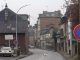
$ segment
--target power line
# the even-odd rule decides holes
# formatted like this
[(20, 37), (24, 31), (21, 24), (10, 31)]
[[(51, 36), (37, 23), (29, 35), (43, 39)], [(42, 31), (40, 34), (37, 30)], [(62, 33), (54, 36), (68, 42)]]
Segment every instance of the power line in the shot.
[(32, 19), (36, 20), (38, 19), (33, 18), (35, 17), (30, 16)]

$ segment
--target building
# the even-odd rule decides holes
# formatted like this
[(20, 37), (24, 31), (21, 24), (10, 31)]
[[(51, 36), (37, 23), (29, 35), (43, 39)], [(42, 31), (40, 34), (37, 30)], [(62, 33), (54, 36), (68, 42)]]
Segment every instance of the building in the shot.
[(43, 13), (41, 14), (39, 14), (38, 21), (38, 42), (40, 42), (40, 34), (41, 30), (42, 30), (47, 27), (46, 26), (48, 27), (49, 24), (54, 24), (54, 28), (55, 26), (59, 31), (59, 25), (58, 25), (60, 21), (60, 18), (62, 15), (60, 11), (60, 10), (52, 12), (43, 11)]
[(34, 38), (34, 29), (31, 25), (29, 28), (29, 45), (33, 45), (34, 47), (34, 41), (35, 43)]
[(59, 24), (60, 28), (60, 38), (59, 36), (60, 40), (59, 42), (57, 41), (59, 44), (60, 50), (66, 52), (67, 52), (67, 48), (68, 42), (67, 44), (68, 40), (65, 38), (68, 36), (66, 36), (68, 29), (67, 18), (68, 17), (65, 16), (61, 17), (61, 20)]
[[(43, 30), (41, 30), (41, 32), (40, 32), (40, 47), (41, 49), (54, 49), (51, 47), (51, 44), (55, 40), (52, 38), (52, 33), (54, 29), (53, 25), (54, 26), (53, 24), (48, 25), (48, 27), (45, 28)], [(51, 48), (50, 47), (51, 47)]]
[[(12, 39), (11, 37), (10, 44), (11, 48), (12, 46), (15, 47), (16, 45), (15, 46), (13, 42), (16, 40), (16, 13), (9, 9), (7, 5), (7, 3), (5, 7), (1, 12), (0, 10), (0, 47), (3, 46), (5, 46), (6, 43), (8, 47), (9, 45), (9, 40), (6, 40), (6, 37), (4, 36), (8, 35), (12, 35), (13, 37)], [(28, 42), (29, 38), (28, 33), (28, 15), (26, 14), (20, 15), (22, 14), (18, 15), (17, 16), (17, 23), (18, 21), (17, 25), (17, 29), (18, 27), (17, 32), (18, 42), (18, 46), (22, 47), (21, 48), (22, 53), (26, 54), (25, 53), (27, 54), (29, 50), (28, 49)]]
[[(61, 16), (61, 21), (59, 25), (60, 27), (60, 37), (58, 39), (60, 38), (60, 49), (65, 52), (66, 52), (72, 56), (75, 56), (73, 55), (77, 54), (77, 39), (74, 37), (73, 32), (74, 28), (78, 23), (79, 25), (79, 13), (78, 4), (76, 3), (72, 4), (69, 4), (71, 5), (67, 6), (66, 12), (62, 18)], [(76, 0), (74, 0), (74, 1), (75, 1)]]
[(38, 47), (38, 42), (37, 44), (38, 40), (38, 24), (35, 24), (34, 27), (34, 41), (35, 39), (34, 43), (35, 47), (39, 48)]

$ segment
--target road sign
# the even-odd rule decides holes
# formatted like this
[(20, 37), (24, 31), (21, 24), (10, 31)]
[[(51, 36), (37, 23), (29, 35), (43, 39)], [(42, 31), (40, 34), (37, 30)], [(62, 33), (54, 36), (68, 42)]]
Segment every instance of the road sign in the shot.
[(18, 44), (18, 41), (16, 40), (15, 39), (13, 43), (16, 45)]
[(78, 25), (74, 28), (73, 33), (76, 39), (80, 40), (80, 24)]
[(13, 40), (13, 35), (5, 35), (5, 40)]

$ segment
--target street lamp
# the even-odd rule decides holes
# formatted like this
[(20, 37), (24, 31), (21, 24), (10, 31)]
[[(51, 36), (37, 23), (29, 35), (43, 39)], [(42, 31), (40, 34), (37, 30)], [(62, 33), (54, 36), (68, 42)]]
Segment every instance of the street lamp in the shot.
[[(22, 10), (22, 8), (27, 6), (31, 4), (29, 4), (24, 6), (23, 6), (19, 8), (16, 14), (16, 40), (18, 43), (17, 32), (17, 13), (18, 13), (21, 8)], [(18, 51), (18, 44), (16, 44), (16, 47)]]

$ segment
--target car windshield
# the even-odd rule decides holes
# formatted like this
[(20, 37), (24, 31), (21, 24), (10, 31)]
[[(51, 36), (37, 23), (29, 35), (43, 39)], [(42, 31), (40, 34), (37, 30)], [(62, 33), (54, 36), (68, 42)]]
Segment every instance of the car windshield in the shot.
[(1, 48), (1, 50), (10, 50), (12, 49), (8, 47), (5, 47)]

